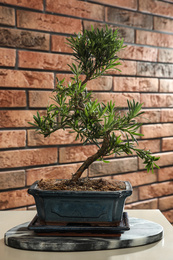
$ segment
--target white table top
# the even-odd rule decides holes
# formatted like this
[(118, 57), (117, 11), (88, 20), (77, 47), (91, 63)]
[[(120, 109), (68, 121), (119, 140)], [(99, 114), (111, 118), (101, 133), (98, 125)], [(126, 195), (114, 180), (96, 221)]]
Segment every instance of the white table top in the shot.
[(163, 239), (158, 242), (144, 246), (123, 249), (109, 250), (94, 251), (78, 252), (44, 252), (32, 251), (20, 250), (9, 247), (4, 244), (4, 233), (8, 230), (15, 226), (32, 220), (36, 213), (36, 211), (0, 211), (0, 259), (5, 260), (58, 260), (98, 260), (156, 260), (173, 260), (173, 227), (167, 220), (159, 210), (127, 210), (129, 217), (135, 217), (144, 219), (156, 222), (161, 225), (164, 229), (164, 235)]

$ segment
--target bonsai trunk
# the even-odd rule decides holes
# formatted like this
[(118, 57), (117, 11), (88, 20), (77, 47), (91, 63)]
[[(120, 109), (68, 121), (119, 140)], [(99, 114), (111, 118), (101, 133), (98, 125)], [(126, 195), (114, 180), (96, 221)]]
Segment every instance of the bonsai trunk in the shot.
[(72, 177), (72, 181), (77, 181), (81, 176), (86, 169), (95, 161), (101, 157), (106, 155), (108, 153), (109, 143), (109, 138), (110, 138), (109, 134), (104, 138), (101, 148), (97, 151), (98, 152), (94, 154), (86, 159), (86, 160), (77, 171)]

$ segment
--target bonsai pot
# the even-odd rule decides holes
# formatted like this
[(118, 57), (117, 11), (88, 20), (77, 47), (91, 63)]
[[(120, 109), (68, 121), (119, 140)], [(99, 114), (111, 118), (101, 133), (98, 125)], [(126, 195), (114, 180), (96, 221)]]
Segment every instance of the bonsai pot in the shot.
[(36, 181), (28, 190), (28, 193), (34, 197), (36, 203), (37, 213), (39, 220), (45, 224), (66, 223), (89, 223), (96, 224), (117, 226), (121, 222), (123, 214), (123, 210), (126, 198), (132, 194), (132, 188), (130, 182), (125, 182), (126, 190), (112, 191), (68, 191), (46, 190), (42, 190), (39, 188)]

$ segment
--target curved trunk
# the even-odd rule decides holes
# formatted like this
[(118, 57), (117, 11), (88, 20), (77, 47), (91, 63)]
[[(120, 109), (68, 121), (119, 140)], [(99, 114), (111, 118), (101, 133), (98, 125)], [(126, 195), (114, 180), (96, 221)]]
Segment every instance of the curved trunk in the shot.
[(105, 137), (102, 144), (101, 148), (93, 155), (87, 158), (86, 160), (77, 171), (72, 177), (73, 182), (74, 181), (77, 181), (81, 176), (86, 169), (95, 161), (101, 157), (106, 155), (107, 153), (107, 152), (109, 145), (109, 135)]

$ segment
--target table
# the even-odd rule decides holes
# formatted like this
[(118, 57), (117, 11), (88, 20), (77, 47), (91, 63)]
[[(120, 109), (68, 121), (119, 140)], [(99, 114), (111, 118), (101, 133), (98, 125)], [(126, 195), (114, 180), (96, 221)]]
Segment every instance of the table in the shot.
[(127, 210), (129, 217), (143, 218), (144, 219), (155, 222), (163, 226), (164, 230), (164, 238), (158, 242), (144, 246), (130, 248), (111, 250), (92, 251), (82, 252), (43, 252), (33, 251), (19, 250), (9, 247), (5, 246), (4, 241), (4, 233), (8, 230), (15, 226), (32, 220), (36, 213), (36, 211), (0, 211), (0, 254), (2, 260), (49, 260), (47, 259), (56, 260), (69, 260), (109, 260), (144, 260), (142, 259), (153, 260), (173, 260), (173, 227), (162, 214), (159, 210)]

